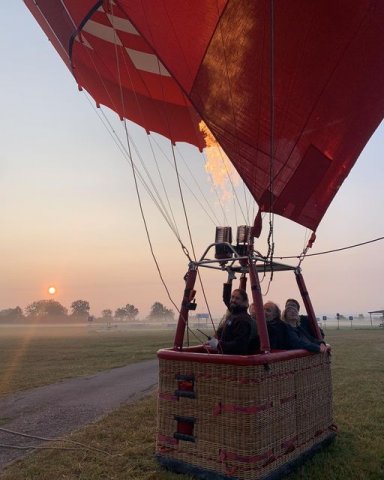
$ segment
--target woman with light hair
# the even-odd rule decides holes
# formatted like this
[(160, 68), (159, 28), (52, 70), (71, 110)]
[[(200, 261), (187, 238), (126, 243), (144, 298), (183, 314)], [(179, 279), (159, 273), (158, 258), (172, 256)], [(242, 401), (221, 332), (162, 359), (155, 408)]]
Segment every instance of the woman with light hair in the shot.
[[(279, 306), (275, 303), (271, 301), (267, 301), (263, 306), (264, 312), (271, 350), (284, 350), (289, 349), (287, 333), (287, 327), (285, 323), (281, 320), (281, 312)], [(254, 321), (257, 329), (257, 324), (256, 320), (257, 310), (255, 304), (251, 303), (249, 310), (250, 314)]]
[(278, 305), (271, 301), (269, 301), (264, 304), (264, 312), (269, 336), (270, 346), (271, 350), (285, 350), (290, 348), (288, 341), (287, 330), (287, 326), (281, 319), (281, 311)]

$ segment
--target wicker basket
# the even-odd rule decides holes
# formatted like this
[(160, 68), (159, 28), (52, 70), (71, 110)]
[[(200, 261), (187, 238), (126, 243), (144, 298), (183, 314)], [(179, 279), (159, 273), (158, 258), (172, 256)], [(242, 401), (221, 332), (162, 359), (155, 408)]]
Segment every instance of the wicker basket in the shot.
[(265, 355), (241, 356), (207, 354), (195, 348), (179, 352), (172, 350), (159, 350), (160, 373), (158, 407), (157, 458), (163, 465), (172, 470), (191, 474), (204, 479), (237, 479), (252, 480), (278, 477), (286, 473), (320, 446), (334, 437), (332, 422), (332, 393), (330, 369), (330, 356), (326, 354), (309, 354), (303, 351), (278, 352)]

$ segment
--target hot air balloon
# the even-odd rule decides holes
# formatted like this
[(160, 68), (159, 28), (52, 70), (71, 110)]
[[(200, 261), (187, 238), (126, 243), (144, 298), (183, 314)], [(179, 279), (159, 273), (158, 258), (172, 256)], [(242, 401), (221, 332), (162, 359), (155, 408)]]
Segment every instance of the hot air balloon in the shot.
[[(173, 348), (159, 351), (160, 373), (158, 408), (157, 457), (161, 463), (172, 470), (191, 473), (202, 478), (247, 480), (273, 478), (286, 472), (335, 436), (332, 414), (332, 396), (329, 355), (311, 354), (302, 350), (271, 351), (262, 305), (259, 272), (293, 270), (309, 317), (313, 334), (320, 339), (316, 317), (299, 267), (280, 264), (254, 250), (254, 239), (261, 231), (261, 211), (281, 215), (315, 232), (333, 198), (383, 117), (384, 107), (384, 28), (384, 3), (378, 0), (202, 0), (98, 0), (25, 0), (26, 4), (72, 73), (79, 86), (89, 92), (97, 104), (107, 105), (120, 116), (140, 125), (149, 132), (158, 132), (174, 142), (188, 142), (201, 149), (206, 145), (199, 124), (203, 121), (227, 155), (259, 205), (254, 225), (240, 228), (234, 245), (227, 229), (218, 229), (215, 241), (199, 259), (190, 262)], [(195, 281), (200, 267), (241, 274), (241, 286), (245, 287), (248, 274), (257, 314), (260, 349), (254, 356), (225, 355), (199, 347), (183, 347), (189, 312), (195, 308)]]

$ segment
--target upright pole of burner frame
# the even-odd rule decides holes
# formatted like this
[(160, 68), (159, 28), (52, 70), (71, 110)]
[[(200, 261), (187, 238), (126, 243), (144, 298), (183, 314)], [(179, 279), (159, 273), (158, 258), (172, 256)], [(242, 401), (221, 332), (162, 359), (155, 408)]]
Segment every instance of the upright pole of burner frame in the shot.
[(252, 298), (256, 308), (256, 320), (260, 342), (260, 351), (263, 353), (270, 353), (270, 345), (269, 338), (263, 305), (263, 299), (258, 275), (255, 264), (250, 257), (248, 264), (249, 264), (249, 274), (251, 286)]
[(308, 315), (310, 327), (313, 335), (316, 339), (322, 340), (321, 333), (317, 322), (316, 317), (309, 295), (308, 291), (305, 284), (304, 279), (299, 268), (295, 272), (297, 284), (300, 291), (305, 308)]
[(178, 321), (174, 342), (174, 350), (182, 350), (184, 338), (185, 330), (188, 320), (189, 309), (189, 305), (192, 299), (191, 294), (193, 291), (196, 279), (197, 273), (197, 265), (191, 264), (186, 275), (186, 284), (185, 288)]
[(239, 288), (245, 291), (246, 291), (247, 283), (247, 278), (245, 273), (243, 273), (240, 278), (239, 284)]

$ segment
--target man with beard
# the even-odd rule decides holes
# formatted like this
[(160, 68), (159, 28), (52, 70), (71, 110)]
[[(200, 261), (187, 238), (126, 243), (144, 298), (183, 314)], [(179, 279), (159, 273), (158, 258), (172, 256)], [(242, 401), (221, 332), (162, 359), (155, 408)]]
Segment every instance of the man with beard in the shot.
[(253, 321), (247, 311), (249, 305), (247, 293), (241, 289), (235, 289), (231, 295), (228, 311), (218, 328), (215, 338), (210, 339), (206, 344), (211, 347), (218, 350), (218, 352), (226, 354), (235, 354), (246, 355), (250, 353), (250, 348), (252, 336), (254, 334)]

